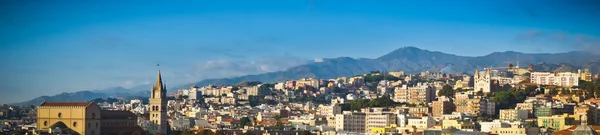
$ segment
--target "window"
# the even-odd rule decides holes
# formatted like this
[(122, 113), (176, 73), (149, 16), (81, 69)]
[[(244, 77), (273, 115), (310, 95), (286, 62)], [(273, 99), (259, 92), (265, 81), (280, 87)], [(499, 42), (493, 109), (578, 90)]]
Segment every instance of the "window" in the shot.
[(77, 127), (77, 122), (73, 122), (73, 127)]
[(58, 113), (58, 118), (61, 118), (62, 117), (62, 113)]
[(48, 124), (47, 120), (46, 122), (45, 120), (43, 124), (45, 125), (43, 126), (45, 126), (49, 125)]
[(95, 113), (92, 113), (91, 115), (92, 119), (96, 119), (96, 117)]

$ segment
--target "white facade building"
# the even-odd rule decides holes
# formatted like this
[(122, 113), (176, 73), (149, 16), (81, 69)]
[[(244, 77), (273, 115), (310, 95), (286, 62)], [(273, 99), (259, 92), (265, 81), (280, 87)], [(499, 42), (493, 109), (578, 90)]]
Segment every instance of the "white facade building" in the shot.
[(554, 85), (558, 86), (567, 87), (578, 86), (580, 74), (576, 73), (566, 72), (558, 72), (554, 73), (546, 72), (532, 72), (530, 78), (532, 83), (538, 84), (541, 85)]

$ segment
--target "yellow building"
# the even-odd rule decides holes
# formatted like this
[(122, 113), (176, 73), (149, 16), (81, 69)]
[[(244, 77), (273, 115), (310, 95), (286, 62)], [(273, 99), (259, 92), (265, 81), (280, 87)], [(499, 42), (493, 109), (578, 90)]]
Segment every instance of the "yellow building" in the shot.
[(523, 127), (514, 126), (510, 127), (496, 127), (492, 128), (492, 133), (500, 135), (536, 135), (540, 134), (540, 129), (536, 127)]
[(397, 125), (395, 124), (391, 124), (390, 126), (384, 127), (375, 127), (371, 128), (371, 132), (372, 134), (376, 134), (380, 133), (378, 134), (389, 133), (396, 133), (398, 132), (397, 127)]
[[(99, 106), (91, 102), (44, 102), (38, 107), (37, 112), (37, 123), (38, 129), (43, 132), (50, 132), (58, 128), (64, 132), (67, 132), (75, 134), (100, 135), (101, 125), (101, 111)], [(73, 131), (64, 131), (69, 129)]]
[(451, 127), (465, 131), (475, 131), (475, 125), (472, 121), (468, 121), (450, 120), (443, 120), (442, 127), (443, 129), (447, 129)]
[(556, 115), (545, 117), (538, 117), (538, 126), (540, 127), (551, 128), (555, 130), (563, 130), (568, 128), (572, 126), (574, 122), (574, 118), (569, 116), (568, 114), (564, 114), (562, 115)]
[(144, 133), (143, 129), (137, 125), (137, 116), (131, 112), (127, 111), (121, 111), (101, 110), (99, 106), (92, 102), (44, 102), (37, 108), (37, 122), (38, 128), (41, 133), (54, 133), (60, 130), (60, 133), (93, 135), (108, 134), (121, 134)]

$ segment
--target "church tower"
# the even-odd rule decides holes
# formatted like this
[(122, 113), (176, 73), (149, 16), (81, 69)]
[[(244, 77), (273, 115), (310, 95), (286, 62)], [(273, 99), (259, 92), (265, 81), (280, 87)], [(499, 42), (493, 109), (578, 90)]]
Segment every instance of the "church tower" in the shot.
[(167, 99), (166, 95), (167, 93), (166, 89), (166, 85), (163, 84), (160, 72), (159, 70), (157, 79), (155, 84), (153, 85), (149, 101), (150, 111), (150, 119), (151, 125), (149, 128), (149, 132), (152, 134), (158, 133), (167, 134), (168, 123), (167, 120)]

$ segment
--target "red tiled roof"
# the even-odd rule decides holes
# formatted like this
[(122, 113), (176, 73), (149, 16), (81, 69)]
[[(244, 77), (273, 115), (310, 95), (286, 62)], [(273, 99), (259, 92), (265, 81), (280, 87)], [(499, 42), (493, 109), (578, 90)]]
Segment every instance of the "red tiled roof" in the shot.
[(94, 102), (45, 102), (40, 105), (41, 106), (87, 106), (92, 103)]

